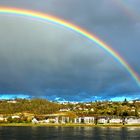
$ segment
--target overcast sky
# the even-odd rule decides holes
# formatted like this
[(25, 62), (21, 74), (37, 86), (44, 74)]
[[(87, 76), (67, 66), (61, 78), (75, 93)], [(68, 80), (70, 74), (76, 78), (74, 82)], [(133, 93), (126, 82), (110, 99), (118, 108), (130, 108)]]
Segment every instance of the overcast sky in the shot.
[[(112, 56), (100, 48), (99, 46), (85, 38), (60, 26), (57, 26), (51, 23), (45, 23), (35, 20), (29, 18), (6, 15), (7, 14), (0, 14), (0, 89), (1, 97), (14, 95), (26, 95), (38, 97), (45, 97), (52, 100), (87, 101), (99, 99), (121, 99), (126, 97), (129, 98), (140, 98), (139, 95), (140, 89), (134, 80), (122, 65), (114, 60)], [(140, 2), (139, 0), (137, 0), (122, 2), (118, 0), (90, 0), (86, 1), (78, 0), (42, 0), (38, 1), (30, 0), (0, 0), (0, 5), (27, 9), (42, 12), (59, 17), (79, 26), (96, 35), (119, 53), (132, 67), (140, 76), (139, 54), (140, 50), (140, 43), (139, 39), (140, 35), (140, 10), (138, 6)]]

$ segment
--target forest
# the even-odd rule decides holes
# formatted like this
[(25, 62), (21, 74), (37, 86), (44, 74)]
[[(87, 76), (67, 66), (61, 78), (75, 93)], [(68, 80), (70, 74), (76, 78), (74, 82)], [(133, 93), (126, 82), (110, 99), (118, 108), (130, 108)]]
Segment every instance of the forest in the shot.
[(18, 113), (30, 113), (36, 115), (40, 115), (57, 113), (62, 112), (70, 112), (76, 115), (77, 116), (123, 116), (134, 116), (139, 117), (140, 115), (140, 102), (136, 101), (131, 102), (131, 103), (126, 100), (126, 99), (122, 102), (101, 101), (90, 102), (86, 103), (72, 103), (70, 102), (66, 103), (52, 102), (45, 99), (15, 99), (14, 102), (9, 100), (1, 100), (0, 103), (0, 114), (6, 115)]

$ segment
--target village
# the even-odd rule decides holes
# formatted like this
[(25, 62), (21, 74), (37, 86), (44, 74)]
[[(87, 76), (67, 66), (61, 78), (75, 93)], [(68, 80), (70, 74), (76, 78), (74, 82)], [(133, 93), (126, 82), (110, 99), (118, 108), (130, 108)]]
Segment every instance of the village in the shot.
[[(13, 108), (9, 109), (12, 111), (2, 113), (2, 109), (0, 109), (0, 124), (13, 123), (30, 123), (35, 125), (38, 124), (85, 124), (94, 125), (103, 124), (105, 125), (110, 124), (135, 125), (140, 125), (140, 111), (139, 104), (140, 106), (140, 101), (127, 101), (116, 103), (105, 101), (107, 102), (100, 102), (80, 103), (54, 103), (38, 99), (32, 101), (28, 100), (15, 100), (1, 101), (0, 103), (0, 107), (4, 105), (13, 106)], [(36, 109), (33, 113), (33, 109), (29, 110), (25, 109), (25, 106), (28, 106), (29, 103), (31, 107), (31, 105), (34, 104), (35, 106), (35, 102), (37, 107), (37, 105), (43, 106), (40, 110)], [(16, 109), (14, 108), (20, 105), (24, 106), (22, 105), (25, 104), (24, 109), (25, 110), (20, 111), (19, 112), (17, 107), (17, 109), (13, 111), (12, 109)], [(42, 113), (42, 112), (45, 105), (47, 103), (47, 107), (52, 109), (51, 107), (53, 106), (53, 111), (47, 110), (47, 112)], [(111, 110), (110, 108), (114, 108), (116, 107), (115, 105), (122, 108), (116, 108), (116, 110)], [(53, 105), (58, 105), (56, 106), (59, 107), (55, 110), (54, 108), (57, 107)], [(5, 108), (4, 112), (6, 110), (6, 106)], [(50, 104), (50, 108), (48, 105), (49, 104)], [(108, 106), (110, 107), (109, 109)]]
[(77, 117), (73, 119), (70, 119), (70, 117), (56, 114), (51, 114), (53, 115), (48, 115), (46, 118), (48, 119), (40, 120), (39, 120), (35, 118), (33, 118), (32, 123), (36, 124), (39, 123), (48, 123), (63, 124), (71, 123), (72, 124), (96, 124), (94, 125), (99, 124), (124, 124), (122, 125), (129, 124), (131, 125), (136, 124), (140, 124), (140, 118), (138, 118), (131, 116), (133, 117), (128, 117), (124, 119), (125, 118), (113, 117), (108, 117), (104, 116), (100, 117), (97, 118), (92, 116), (86, 117), (87, 116), (81, 117)]

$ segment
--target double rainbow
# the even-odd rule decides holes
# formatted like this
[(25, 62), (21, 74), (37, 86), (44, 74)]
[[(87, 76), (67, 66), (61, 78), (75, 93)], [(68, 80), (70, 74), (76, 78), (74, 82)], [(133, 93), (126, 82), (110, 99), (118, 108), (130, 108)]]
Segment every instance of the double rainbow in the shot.
[(131, 4), (127, 1), (119, 0), (113, 0), (114, 4), (115, 5), (116, 5), (120, 8), (122, 9), (120, 10), (124, 10), (123, 11), (126, 15), (127, 16), (132, 19), (137, 20), (139, 20), (140, 18), (140, 16), (139, 15), (133, 7), (134, 6), (130, 5)]
[(98, 45), (106, 51), (124, 67), (129, 73), (139, 86), (140, 86), (140, 79), (138, 75), (128, 63), (114, 50), (109, 46), (106, 44), (101, 40), (94, 35), (79, 27), (68, 22), (53, 16), (43, 13), (27, 10), (14, 8), (4, 7), (0, 7), (0, 14), (9, 14), (23, 16), (30, 17), (38, 20), (42, 20), (48, 22), (54, 23), (55, 24), (60, 25), (68, 29), (70, 29), (77, 33), (78, 33), (85, 37), (89, 39)]

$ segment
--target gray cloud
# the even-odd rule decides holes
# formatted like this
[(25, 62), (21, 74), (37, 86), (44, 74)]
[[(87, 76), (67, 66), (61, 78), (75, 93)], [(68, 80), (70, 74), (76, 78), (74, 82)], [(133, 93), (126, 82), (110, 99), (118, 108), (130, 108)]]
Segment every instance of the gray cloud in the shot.
[[(109, 98), (117, 96), (127, 96), (135, 94), (138, 95), (139, 89), (134, 81), (122, 66), (109, 55), (101, 49), (95, 44), (91, 42), (79, 35), (67, 30), (65, 30), (61, 27), (46, 23), (34, 22), (34, 21), (20, 17), (7, 16), (1, 15), (0, 18), (0, 36), (1, 40), (0, 45), (0, 89), (1, 93), (26, 93), (32, 95), (40, 95), (52, 98), (61, 97), (70, 100), (77, 100), (81, 98), (88, 100), (97, 96), (104, 98)], [(138, 62), (139, 54), (139, 34), (140, 36), (139, 27), (139, 20), (133, 20), (125, 14), (121, 8), (114, 4), (113, 0), (106, 1), (102, 0), (97, 1), (91, 0), (88, 2), (81, 2), (81, 0), (74, 1), (64, 0), (56, 1), (58, 0), (50, 0), (46, 1), (42, 0), (40, 2), (29, 0), (30, 1), (13, 0), (12, 2), (8, 0), (2, 1), (0, 0), (0, 4), (5, 5), (14, 6), (46, 12), (57, 16), (79, 25), (96, 34), (120, 53), (133, 67), (138, 72), (140, 72), (139, 61)], [(137, 6), (133, 2), (133, 7)]]
[[(115, 0), (107, 0), (109, 1), (103, 0), (92, 0), (86, 1), (76, 0), (47, 0), (47, 2), (44, 0), (37, 1), (31, 0), (23, 0), (25, 1), (19, 0), (4, 0), (6, 1), (0, 0), (0, 5), (12, 6), (29, 9), (45, 12), (60, 17), (78, 25), (94, 33), (120, 53), (123, 55), (125, 59), (129, 61), (132, 66), (133, 66), (134, 62), (137, 66), (138, 65), (137, 61), (139, 54), (139, 38), (140, 32), (138, 32), (140, 27), (138, 26), (140, 22), (140, 17), (138, 17), (134, 19), (135, 15), (139, 15), (139, 0), (123, 2), (121, 2), (125, 4), (125, 6), (123, 6), (123, 4), (117, 4), (119, 3)], [(130, 57), (129, 52), (134, 56), (134, 55), (137, 57)], [(127, 7), (128, 11), (126, 11), (124, 7), (126, 7)], [(139, 68), (136, 68), (137, 71), (140, 72)]]

